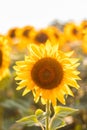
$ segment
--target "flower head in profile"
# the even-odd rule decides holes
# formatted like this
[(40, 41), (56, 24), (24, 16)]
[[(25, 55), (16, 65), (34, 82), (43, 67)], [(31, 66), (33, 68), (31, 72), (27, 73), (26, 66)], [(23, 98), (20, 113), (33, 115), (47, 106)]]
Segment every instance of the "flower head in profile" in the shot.
[(87, 54), (87, 33), (83, 36), (82, 45), (81, 43), (82, 52), (86, 54)]
[(8, 45), (8, 41), (6, 37), (5, 36), (1, 36), (0, 34), (0, 82), (4, 77), (5, 79), (5, 75), (6, 77), (9, 73), (10, 57), (10, 47)]
[(75, 24), (74, 22), (70, 22), (70, 23), (65, 24), (64, 29), (64, 34), (66, 38), (67, 41), (72, 42), (70, 41), (75, 41), (80, 40), (82, 36), (81, 37), (80, 27)]
[(56, 105), (56, 99), (57, 99), (63, 104), (65, 104), (65, 95), (69, 95), (73, 96), (73, 94), (70, 88), (71, 87), (73, 87), (77, 89), (79, 88), (79, 85), (78, 85), (76, 80), (78, 80), (80, 79), (78, 75), (79, 73), (76, 69), (77, 66), (79, 65), (78, 60), (79, 59), (74, 58), (70, 58), (70, 57), (72, 54), (72, 52), (65, 53), (59, 50), (58, 49), (58, 44), (55, 44), (53, 47), (52, 45), (48, 40), (45, 45), (41, 44), (39, 46), (35, 44), (30, 44), (29, 48), (28, 46), (29, 54), (29, 55), (25, 57), (25, 60), (23, 61), (18, 61), (14, 67), (14, 68), (16, 71), (17, 77), (16, 75), (16, 80), (20, 80), (18, 84), (17, 90), (19, 90), (23, 88), (25, 88), (23, 95), (24, 95), (31, 91), (33, 92), (35, 102), (37, 102), (40, 97), (43, 104), (44, 102), (44, 105), (47, 101), (48, 100), (52, 102), (52, 104)]
[(87, 30), (87, 20), (83, 20), (80, 25), (81, 31), (81, 32), (85, 32), (83, 31)]

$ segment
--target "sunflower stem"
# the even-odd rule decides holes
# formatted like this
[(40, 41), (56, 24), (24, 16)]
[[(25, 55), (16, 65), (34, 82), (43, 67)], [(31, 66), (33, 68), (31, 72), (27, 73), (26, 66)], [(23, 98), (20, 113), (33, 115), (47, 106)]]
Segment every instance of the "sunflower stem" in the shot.
[(46, 130), (49, 130), (49, 126), (50, 114), (50, 104), (48, 99), (46, 106), (46, 115), (47, 113), (46, 120)]

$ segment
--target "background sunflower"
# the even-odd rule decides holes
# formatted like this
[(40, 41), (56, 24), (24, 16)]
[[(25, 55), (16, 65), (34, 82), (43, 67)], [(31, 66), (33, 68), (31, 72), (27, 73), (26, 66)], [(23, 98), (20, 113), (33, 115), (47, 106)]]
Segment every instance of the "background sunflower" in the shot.
[(8, 43), (9, 43), (5, 36), (0, 36), (0, 80), (2, 80), (5, 76), (9, 74), (10, 58), (10, 48)]

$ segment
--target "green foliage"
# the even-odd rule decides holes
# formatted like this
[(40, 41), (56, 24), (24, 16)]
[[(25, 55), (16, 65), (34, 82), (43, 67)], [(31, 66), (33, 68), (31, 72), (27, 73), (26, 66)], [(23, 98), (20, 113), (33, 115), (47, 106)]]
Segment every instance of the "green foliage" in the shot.
[(35, 113), (35, 115), (32, 115), (24, 117), (17, 121), (17, 123), (21, 124), (19, 125), (30, 126), (40, 126), (42, 129), (45, 125), (46, 113), (40, 109), (37, 109)]
[(64, 127), (66, 125), (65, 121), (64, 121), (57, 116), (54, 116), (51, 120), (51, 122), (49, 128), (51, 130), (55, 130), (59, 128)]
[(31, 116), (24, 117), (17, 121), (17, 123), (20, 123), (21, 125), (25, 125), (29, 126), (38, 125), (38, 121), (36, 115), (29, 115)]
[(29, 103), (28, 105), (27, 101), (23, 100), (14, 100), (8, 99), (0, 103), (0, 107), (1, 105), (3, 107), (11, 110), (12, 109), (16, 110), (17, 109), (19, 113), (23, 116), (28, 114), (32, 114), (33, 113), (33, 109), (29, 109)]
[(59, 118), (63, 118), (71, 114), (73, 114), (73, 113), (78, 111), (78, 109), (75, 109), (68, 107), (56, 106), (54, 107), (55, 115), (58, 115)]
[(41, 109), (37, 109), (35, 113), (36, 116), (39, 121), (43, 123), (46, 118), (46, 112), (42, 111)]
[(55, 112), (52, 118), (51, 119), (49, 126), (50, 130), (55, 130), (59, 128), (64, 127), (66, 124), (64, 120), (65, 117), (71, 114), (72, 114), (77, 111), (77, 109), (69, 108), (69, 107), (55, 106), (54, 108), (54, 112)]
[[(49, 127), (50, 130), (55, 130), (59, 128), (63, 127), (67, 124), (66, 123), (64, 120), (65, 117), (71, 114), (72, 114), (78, 110), (72, 108), (59, 106), (56, 106), (54, 109), (55, 113), (54, 113), (53, 117), (50, 118)], [(47, 113), (40, 109), (37, 109), (34, 115), (27, 116), (22, 118), (16, 122), (20, 124), (20, 125), (27, 126), (35, 126), (33, 125), (38, 126), (39, 126), (43, 128), (45, 127), (45, 118), (46, 120)]]

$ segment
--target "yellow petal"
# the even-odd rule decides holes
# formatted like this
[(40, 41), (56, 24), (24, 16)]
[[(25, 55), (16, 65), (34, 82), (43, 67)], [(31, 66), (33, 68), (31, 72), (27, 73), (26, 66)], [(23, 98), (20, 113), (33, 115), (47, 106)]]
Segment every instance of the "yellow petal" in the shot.
[(70, 87), (75, 87), (77, 89), (81, 88), (80, 87), (74, 79), (70, 79), (72, 80), (68, 80), (68, 85), (72, 86)]
[(26, 88), (25, 89), (22, 95), (24, 96), (25, 95), (29, 92), (31, 91), (28, 87)]
[(57, 97), (56, 97), (61, 103), (65, 105), (65, 100), (64, 95), (62, 91), (61, 91), (57, 93)]
[(30, 50), (31, 54), (38, 58), (40, 58), (42, 56), (38, 48), (38, 46), (37, 46), (33, 44), (32, 43)]
[(73, 96), (74, 96), (72, 92), (68, 86), (66, 85), (64, 85), (64, 89), (63, 89), (66, 93), (67, 94)]
[(71, 52), (66, 52), (65, 55), (69, 57), (73, 55), (74, 51), (69, 51)]

